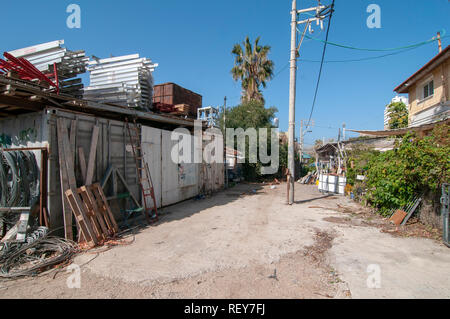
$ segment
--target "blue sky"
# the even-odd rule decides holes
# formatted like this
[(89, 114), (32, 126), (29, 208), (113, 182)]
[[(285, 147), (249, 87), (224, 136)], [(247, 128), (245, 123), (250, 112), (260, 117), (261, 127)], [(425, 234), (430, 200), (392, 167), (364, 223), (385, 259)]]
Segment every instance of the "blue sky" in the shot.
[[(87, 54), (105, 57), (136, 53), (151, 59), (160, 64), (154, 74), (156, 83), (175, 82), (203, 95), (205, 105), (222, 105), (224, 96), (228, 96), (228, 105), (235, 105), (239, 103), (240, 84), (233, 81), (229, 72), (233, 65), (232, 46), (249, 35), (252, 39), (261, 35), (261, 42), (272, 47), (270, 57), (276, 64), (275, 73), (279, 73), (269, 84), (264, 94), (268, 106), (275, 106), (279, 109), (280, 129), (286, 131), (288, 124), (289, 71), (287, 67), (279, 74), (289, 61), (291, 0), (243, 0), (213, 1), (199, 0), (185, 1), (141, 0), (117, 1), (57, 0), (51, 1), (9, 1), (2, 4), (3, 17), (0, 21), (2, 35), (0, 48), (4, 51), (64, 38), (67, 48), (74, 50), (86, 49)], [(337, 127), (345, 122), (348, 128), (359, 129), (382, 129), (384, 107), (394, 95), (393, 89), (439, 52), (435, 43), (401, 54), (371, 61), (347, 63), (331, 63), (325, 64), (314, 116), (316, 127), (305, 138), (305, 142), (311, 144), (318, 138), (337, 138)], [(335, 10), (330, 31), (329, 41), (360, 47), (377, 48), (391, 48), (420, 42), (435, 36), (437, 31), (446, 29), (450, 36), (450, 4), (448, 0), (413, 1), (409, 0), (336, 0)], [(319, 67), (318, 63), (301, 62), (299, 66), (296, 115), (298, 132), (300, 119), (308, 119)], [(328, 46), (326, 60), (353, 59), (381, 55), (377, 52), (356, 51)], [(82, 29), (67, 29), (66, 24), (66, 7), (72, 3), (80, 5), (82, 12)], [(367, 14), (366, 9), (371, 2), (381, 6), (381, 29), (369, 29), (366, 25)], [(301, 58), (319, 61), (323, 45), (312, 40), (306, 40), (301, 49)], [(311, 0), (298, 0), (300, 8), (310, 7), (318, 2)], [(324, 38), (324, 32), (316, 31), (313, 36)], [(443, 39), (443, 47), (448, 45), (448, 39)], [(323, 0), (327, 4), (332, 0)]]

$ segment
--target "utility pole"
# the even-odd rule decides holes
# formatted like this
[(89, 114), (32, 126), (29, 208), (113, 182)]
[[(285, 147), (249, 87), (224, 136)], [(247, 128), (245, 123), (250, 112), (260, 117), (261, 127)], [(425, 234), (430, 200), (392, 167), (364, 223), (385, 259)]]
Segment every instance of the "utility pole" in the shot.
[[(225, 95), (224, 99), (223, 114), (223, 135), (224, 141), (226, 138), (226, 106), (227, 98)], [(227, 190), (228, 188), (228, 179), (227, 160), (227, 150), (226, 143), (224, 143), (224, 150), (225, 168), (225, 186)]]
[[(320, 4), (320, 0), (318, 0), (318, 6), (306, 9), (297, 10), (297, 0), (292, 0), (291, 23), (291, 39), (290, 62), (290, 80), (289, 103), (289, 127), (288, 136), (289, 140), (288, 145), (288, 204), (291, 205), (294, 203), (295, 169), (295, 114), (296, 86), (297, 56), (305, 35), (309, 27), (311, 33), (311, 22), (316, 21), (319, 26), (323, 29), (323, 21), (326, 17), (323, 11), (329, 7)], [(296, 38), (297, 34), (297, 25), (304, 24), (306, 25), (297, 48)], [(315, 11), (316, 15), (301, 21), (297, 21), (298, 14), (312, 12), (310, 11)]]
[(438, 45), (439, 53), (443, 52), (442, 51), (442, 47), (441, 36), (440, 32), (437, 33)]
[(301, 148), (300, 153), (300, 157), (301, 165), (303, 162), (303, 158), (304, 142), (304, 135), (305, 133), (303, 131), (303, 120), (301, 120), (300, 131), (300, 146)]
[(296, 47), (297, 25), (297, 11), (296, 0), (293, 0), (292, 4), (291, 19), (291, 41), (290, 64), (290, 80), (289, 103), (289, 121), (288, 144), (288, 184), (289, 193), (288, 196), (288, 204), (291, 205), (294, 203), (295, 169), (295, 109), (296, 87), (296, 67), (297, 51)]
[(346, 139), (346, 123), (343, 123), (343, 141), (347, 140)]

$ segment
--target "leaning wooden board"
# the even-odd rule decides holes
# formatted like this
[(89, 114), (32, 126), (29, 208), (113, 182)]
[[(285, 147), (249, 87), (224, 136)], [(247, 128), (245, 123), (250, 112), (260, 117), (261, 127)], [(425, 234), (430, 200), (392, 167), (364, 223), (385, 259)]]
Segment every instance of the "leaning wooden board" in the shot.
[(57, 120), (57, 129), (58, 151), (59, 158), (60, 178), (61, 189), (63, 209), (65, 239), (73, 240), (72, 222), (72, 218), (71, 209), (69, 203), (64, 195), (69, 188), (68, 180), (65, 162), (64, 143), (64, 133), (65, 124), (63, 119), (59, 118)]
[(99, 242), (93, 231), (86, 213), (77, 193), (74, 193), (70, 188), (65, 194), (68, 201), (71, 207), (76, 220), (83, 234), (84, 239), (89, 246), (93, 247)]

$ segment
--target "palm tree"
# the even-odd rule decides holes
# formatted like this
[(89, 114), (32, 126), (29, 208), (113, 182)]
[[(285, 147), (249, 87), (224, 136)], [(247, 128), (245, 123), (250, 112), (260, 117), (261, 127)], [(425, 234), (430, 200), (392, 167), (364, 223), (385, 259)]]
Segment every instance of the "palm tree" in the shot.
[(256, 39), (253, 46), (250, 42), (248, 35), (242, 44), (235, 44), (232, 51), (235, 56), (235, 61), (234, 66), (231, 71), (234, 81), (241, 81), (242, 93), (242, 102), (247, 102), (253, 100), (264, 102), (261, 90), (261, 86), (265, 88), (268, 80), (273, 79), (274, 62), (268, 59), (268, 54), (271, 48), (270, 46), (260, 46), (259, 44), (260, 36)]

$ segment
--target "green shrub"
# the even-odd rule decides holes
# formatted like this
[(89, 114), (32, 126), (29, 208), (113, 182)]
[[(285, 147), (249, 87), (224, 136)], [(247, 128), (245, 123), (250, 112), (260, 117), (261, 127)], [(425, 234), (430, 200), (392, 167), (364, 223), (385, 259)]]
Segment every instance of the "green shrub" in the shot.
[[(354, 182), (355, 175), (364, 172), (366, 177), (365, 183), (366, 191), (365, 198), (367, 203), (379, 209), (381, 214), (387, 215), (390, 210), (403, 207), (415, 196), (439, 192), (441, 185), (450, 180), (450, 139), (448, 135), (448, 125), (440, 125), (435, 128), (429, 136), (420, 138), (413, 134), (407, 134), (398, 144), (394, 150), (381, 153), (369, 151), (353, 154), (349, 161), (354, 160), (356, 167), (348, 171), (349, 183)], [(361, 162), (356, 163), (359, 159)]]

